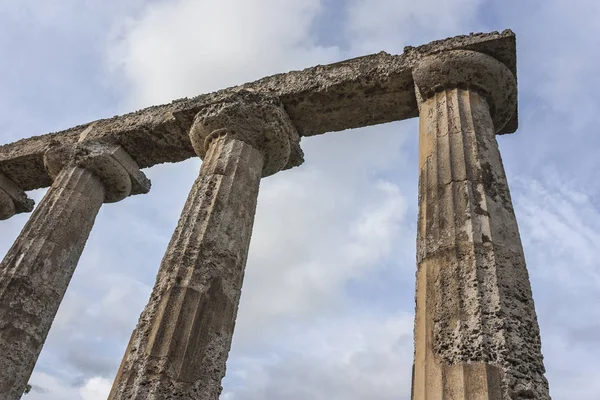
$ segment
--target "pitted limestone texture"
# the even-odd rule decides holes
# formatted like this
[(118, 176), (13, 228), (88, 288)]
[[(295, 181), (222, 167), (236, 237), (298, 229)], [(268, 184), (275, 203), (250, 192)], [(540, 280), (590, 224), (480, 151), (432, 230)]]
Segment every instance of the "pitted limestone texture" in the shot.
[[(496, 399), (501, 400), (550, 399), (541, 350), (541, 344), (532, 295), (515, 216), (486, 98), (477, 91), (459, 88), (445, 88), (422, 102), (419, 143), (419, 206), (417, 252), (418, 259), (415, 334), (415, 371), (413, 383), (413, 400), (442, 399)], [(471, 390), (473, 382), (488, 382), (477, 386), (486, 390), (477, 396)], [(476, 368), (467, 366), (481, 364)]]
[(117, 202), (131, 195), (147, 193), (150, 189), (151, 183), (140, 170), (137, 164), (120, 146), (92, 141), (79, 142), (72, 146), (68, 145), (54, 145), (45, 153), (44, 164), (49, 174), (52, 178), (56, 177), (65, 166), (76, 166), (87, 170), (95, 174), (103, 183), (105, 190), (105, 203)]
[(516, 78), (507, 66), (492, 57), (482, 53), (465, 50), (455, 50), (434, 54), (423, 58), (418, 61), (413, 69), (413, 78), (422, 100), (426, 100), (446, 88), (463, 88), (478, 91), (484, 95), (488, 103), (496, 132), (500, 132), (515, 113), (517, 101), (517, 91)]
[(115, 201), (130, 194), (133, 187), (137, 192), (149, 190), (149, 182), (118, 146), (88, 142), (70, 146), (53, 146), (46, 154), (45, 161), (54, 182), (0, 264), (0, 399), (7, 400), (20, 399), (43, 346), (59, 306), (66, 291), (102, 203)]
[(220, 136), (227, 135), (251, 145), (262, 153), (264, 158), (263, 177), (269, 176), (283, 169), (290, 161), (291, 156), (296, 158), (291, 164), (298, 165), (303, 162), (303, 154), (299, 145), (300, 137), (278, 98), (245, 91), (241, 91), (217, 103), (208, 105), (200, 110), (195, 118), (194, 123), (190, 131), (191, 142), (197, 154), (203, 159), (213, 139)]
[(200, 173), (191, 190), (160, 267), (154, 289), (133, 333), (109, 396), (109, 400), (217, 400), (222, 389), (221, 382), (225, 374), (226, 362), (233, 334), (254, 218), (260, 180), (264, 170), (262, 153), (253, 146), (231, 135), (216, 135), (211, 142), (201, 167)]
[[(127, 114), (95, 121), (92, 132), (87, 136), (106, 143), (118, 144), (143, 168), (166, 162), (177, 162), (197, 156), (190, 142), (189, 131), (198, 112), (207, 105), (217, 103), (240, 91), (249, 91), (279, 98), (300, 136), (309, 136), (418, 117), (418, 105), (415, 97), (412, 67), (422, 57), (444, 51), (461, 49), (479, 52), (495, 58), (507, 66), (516, 77), (516, 50), (515, 35), (510, 31), (479, 34), (463, 35), (433, 42), (427, 45), (408, 48), (400, 55), (391, 55), (383, 52), (325, 65), (319, 65), (299, 71), (277, 74), (248, 83), (191, 98), (178, 99), (169, 104), (155, 106)], [(43, 166), (43, 155), (53, 141), (66, 145), (72, 145), (80, 139), (81, 134), (90, 128), (90, 122), (63, 131), (25, 139), (0, 147), (0, 171), (25, 191), (51, 185), (51, 180)], [(516, 112), (509, 122), (499, 133), (511, 133), (517, 129)], [(286, 169), (294, 167), (293, 161), (302, 159), (291, 157)]]
[(34, 201), (28, 198), (24, 191), (13, 182), (2, 174), (0, 172), (0, 220), (4, 220), (9, 218), (18, 213), (31, 212), (34, 205)]
[(0, 264), (0, 399), (7, 400), (20, 399), (42, 348), (52, 323), (93, 225), (95, 218), (104, 198), (103, 185), (93, 173), (78, 167), (66, 167), (60, 173), (24, 227), (14, 244)]

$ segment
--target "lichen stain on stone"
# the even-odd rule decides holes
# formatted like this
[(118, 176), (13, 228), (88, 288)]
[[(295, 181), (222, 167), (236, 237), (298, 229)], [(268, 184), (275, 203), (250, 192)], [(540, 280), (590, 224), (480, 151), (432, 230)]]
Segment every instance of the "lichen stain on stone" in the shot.
[(476, 187), (473, 191), (473, 195), (474, 211), (476, 214), (484, 216), (489, 217), (489, 212), (482, 208), (482, 204), (484, 204), (484, 194), (481, 194), (477, 189)]
[(486, 193), (493, 198), (497, 197), (498, 193), (496, 189), (496, 180), (493, 172), (492, 167), (489, 162), (485, 162), (481, 164), (482, 176), (482, 182), (484, 186)]

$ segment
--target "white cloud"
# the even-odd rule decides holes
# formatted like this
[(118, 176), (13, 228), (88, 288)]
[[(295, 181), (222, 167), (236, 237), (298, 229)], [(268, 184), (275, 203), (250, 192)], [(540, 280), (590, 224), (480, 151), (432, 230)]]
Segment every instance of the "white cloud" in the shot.
[(600, 245), (600, 213), (590, 197), (568, 184), (559, 173), (546, 173), (544, 181), (522, 179), (518, 181), (518, 194), (516, 198), (519, 214), (529, 251), (534, 254), (539, 263), (533, 265), (529, 268), (541, 276), (568, 286), (572, 289), (581, 290), (583, 286), (594, 291), (600, 289), (600, 261), (597, 256)]
[[(427, 41), (463, 33), (465, 29), (476, 30), (482, 26), (473, 22), (481, 0), (432, 1), (352, 0), (338, 6), (336, 13), (344, 15), (343, 33), (346, 43), (335, 46), (324, 46), (319, 43), (314, 26), (327, 2), (320, 0), (250, 0), (246, 1), (228, 0), (217, 2), (206, 0), (175, 0), (149, 3), (141, 13), (127, 22), (115, 36), (115, 44), (110, 55), (111, 63), (116, 72), (125, 76), (131, 88), (130, 106), (137, 107), (166, 102), (179, 97), (192, 96), (260, 78), (272, 74), (337, 61), (350, 56), (363, 55), (383, 50), (400, 54), (405, 44), (417, 45)], [(321, 28), (322, 36), (328, 35), (326, 26)]]
[(264, 324), (273, 319), (325, 312), (329, 309), (339, 307), (345, 296), (344, 285), (380, 268), (381, 263), (387, 261), (393, 252), (392, 240), (400, 232), (406, 211), (405, 200), (395, 183), (381, 181), (369, 182), (366, 176), (355, 176), (358, 185), (335, 187), (335, 180), (338, 176), (308, 165), (304, 170), (280, 179), (265, 187), (259, 198), (259, 207), (252, 242), (237, 326), (236, 340), (244, 341), (264, 328)]
[(54, 374), (35, 372), (32, 374), (31, 381), (33, 382), (31, 391), (27, 394), (23, 396), (23, 400), (63, 400), (67, 399), (72, 400), (105, 400), (108, 396), (112, 383), (106, 379), (99, 377), (93, 377), (85, 381), (79, 389), (76, 385), (70, 384), (60, 375), (55, 372)]
[(541, 326), (543, 351), (551, 392), (555, 398), (574, 398), (592, 400), (597, 398), (599, 387), (596, 379), (591, 378), (600, 374), (598, 363), (600, 339), (597, 333), (599, 328), (600, 310), (597, 306), (600, 302), (600, 261), (598, 257), (600, 245), (600, 211), (593, 198), (584, 192), (565, 173), (546, 168), (537, 178), (519, 177), (513, 186), (516, 212), (519, 220), (528, 266), (532, 279), (537, 312)]
[(22, 138), (68, 128), (72, 126), (119, 113), (119, 102), (115, 100), (117, 93), (122, 92), (123, 86), (108, 80), (106, 73), (105, 53), (111, 37), (112, 25), (120, 21), (127, 15), (135, 15), (147, 0), (109, 1), (104, 2), (72, 0), (50, 1), (0, 1), (0, 23), (4, 33), (0, 36), (0, 53), (14, 61), (0, 63), (0, 75), (2, 79), (2, 95), (0, 99), (0, 135), (2, 144)]
[(318, 0), (289, 1), (271, 0), (249, 0), (245, 1), (227, 0), (216, 2), (208, 0), (178, 0), (150, 4), (141, 15), (126, 26), (112, 55), (113, 62), (129, 80), (132, 86), (131, 101), (135, 106), (166, 102), (178, 97), (191, 96), (256, 79), (270, 74), (335, 61), (338, 57), (338, 49), (319, 46), (312, 37), (311, 24), (320, 11), (322, 3)]
[(112, 384), (112, 382), (108, 380), (101, 377), (94, 377), (89, 379), (85, 384), (79, 391), (82, 400), (104, 400), (108, 397)]
[(401, 53), (405, 45), (418, 45), (450, 36), (467, 33), (471, 31), (478, 31), (482, 25), (477, 23), (475, 17), (483, 0), (423, 0), (419, 1), (409, 0), (350, 0), (347, 4), (347, 34), (352, 54), (361, 55), (376, 52), (383, 50), (393, 53)]

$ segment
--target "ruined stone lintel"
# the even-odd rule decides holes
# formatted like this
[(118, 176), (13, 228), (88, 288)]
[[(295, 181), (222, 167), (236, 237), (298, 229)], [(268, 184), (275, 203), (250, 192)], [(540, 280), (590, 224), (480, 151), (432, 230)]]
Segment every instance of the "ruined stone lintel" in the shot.
[[(320, 65), (303, 70), (274, 75), (249, 83), (188, 99), (180, 99), (169, 104), (151, 107), (129, 114), (96, 121), (94, 127), (94, 138), (104, 142), (118, 144), (143, 168), (166, 162), (178, 162), (195, 156), (188, 134), (197, 113), (206, 105), (218, 103), (233, 93), (244, 90), (278, 97), (300, 135), (308, 136), (418, 117), (412, 72), (413, 65), (424, 56), (450, 50), (462, 49), (475, 51), (489, 55), (502, 62), (516, 75), (515, 34), (508, 30), (501, 33), (496, 32), (458, 36), (417, 47), (407, 47), (402, 55), (391, 55), (383, 52), (327, 65)], [(25, 139), (0, 147), (0, 171), (26, 191), (48, 186), (52, 182), (43, 165), (43, 155), (53, 140), (63, 144), (74, 144), (91, 124), (84, 124), (61, 132)], [(512, 118), (499, 133), (511, 133), (517, 129), (517, 120), (515, 112)], [(294, 167), (295, 157), (291, 157), (286, 169)]]
[(505, 65), (484, 54), (461, 50), (440, 53), (422, 59), (413, 71), (417, 94), (420, 99), (419, 166), (419, 206), (417, 252), (417, 277), (413, 400), (450, 399), (531, 399), (548, 400), (549, 396), (534, 305), (516, 220), (495, 134), (509, 120), (516, 101), (516, 80)]
[(196, 399), (218, 400), (235, 324), (261, 177), (270, 175), (285, 167), (291, 156), (301, 154), (297, 132), (277, 98), (249, 93), (240, 93), (204, 108), (197, 115), (190, 133), (191, 140), (199, 156), (204, 158), (199, 175), (191, 190), (160, 267), (152, 294), (132, 335), (109, 396), (110, 400)]
[(4, 220), (9, 218), (18, 213), (31, 212), (33, 209), (34, 201), (28, 198), (24, 191), (13, 182), (1, 173), (0, 174), (0, 220)]
[(73, 149), (63, 146), (54, 147), (48, 151), (45, 161), (54, 182), (31, 216), (13, 245), (0, 264), (0, 398), (4, 400), (20, 399), (40, 353), (52, 323), (91, 230), (96, 216), (103, 202), (117, 201), (135, 191), (148, 191), (149, 182), (124, 153), (117, 146), (94, 143), (81, 143)]

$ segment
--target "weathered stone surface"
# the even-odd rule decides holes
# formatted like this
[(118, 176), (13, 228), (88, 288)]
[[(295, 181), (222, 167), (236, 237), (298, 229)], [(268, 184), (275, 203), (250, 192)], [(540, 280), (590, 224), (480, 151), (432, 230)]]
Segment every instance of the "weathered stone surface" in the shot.
[(217, 400), (221, 389), (220, 383), (225, 374), (225, 366), (232, 338), (254, 217), (260, 179), (263, 167), (262, 153), (243, 141), (225, 135), (213, 139), (197, 180), (193, 186), (160, 268), (153, 292), (133, 334), (115, 381), (109, 399), (206, 399)]
[(104, 197), (104, 190), (98, 178), (90, 172), (78, 167), (68, 167), (63, 170), (33, 213), (13, 246), (0, 265), (0, 398), (8, 400), (20, 399), (43, 345), (53, 320), (75, 268)]
[(0, 173), (0, 220), (4, 220), (9, 218), (18, 213), (31, 212), (34, 205), (34, 201), (28, 198), (24, 191), (13, 182)]
[(299, 155), (299, 136), (277, 98), (244, 92), (229, 97), (221, 102), (200, 109), (189, 135), (195, 149), (204, 159), (199, 175), (192, 188), (162, 262), (151, 297), (133, 333), (110, 394), (109, 400), (140, 399), (190, 399), (217, 400), (220, 393), (236, 318), (261, 177), (270, 175), (285, 167), (294, 147)]
[(492, 57), (478, 52), (466, 50), (453, 50), (445, 52), (437, 53), (421, 59), (414, 64), (413, 75), (418, 99), (421, 101), (433, 97), (436, 91), (440, 91), (446, 88), (463, 88), (479, 92), (486, 98), (493, 120), (495, 132), (499, 132), (511, 118), (516, 108), (517, 100), (517, 91), (516, 80), (509, 68)]
[(67, 165), (75, 165), (94, 173), (104, 185), (105, 191), (104, 203), (111, 203), (119, 201), (130, 195), (143, 194), (150, 192), (151, 183), (133, 159), (119, 145), (110, 145), (93, 141), (84, 141), (71, 145), (56, 145), (46, 152), (44, 162), (48, 174), (54, 179), (63, 169)]
[(196, 152), (203, 159), (212, 141), (218, 135), (229, 134), (259, 150), (264, 155), (263, 177), (269, 176), (285, 168), (290, 162), (290, 157), (294, 158), (292, 165), (300, 165), (303, 161), (303, 153), (300, 147), (300, 137), (296, 129), (290, 120), (281, 103), (277, 97), (242, 91), (225, 98), (222, 102), (209, 105), (200, 109), (194, 120), (194, 124), (189, 132)]
[[(64, 154), (65, 147), (51, 148), (46, 161), (56, 179), (24, 227), (14, 244), (0, 264), (0, 400), (20, 399), (30, 376), (93, 225), (96, 216), (103, 202), (116, 200), (112, 195), (128, 195), (125, 190), (132, 187), (128, 170), (121, 163), (125, 159), (116, 147), (81, 143), (73, 153)], [(104, 185), (109, 183), (115, 185), (119, 190)], [(67, 157), (58, 163), (61, 154)], [(61, 165), (60, 171), (56, 170), (57, 163)], [(84, 165), (92, 167), (87, 170)]]
[[(119, 144), (143, 168), (166, 162), (177, 162), (195, 156), (188, 134), (194, 118), (201, 108), (221, 101), (237, 91), (246, 90), (279, 97), (300, 135), (307, 136), (416, 117), (418, 112), (411, 72), (414, 63), (424, 56), (450, 50), (462, 49), (476, 51), (490, 55), (504, 63), (516, 77), (515, 38), (511, 31), (455, 37), (418, 47), (407, 47), (404, 54), (395, 56), (382, 53), (268, 77), (257, 81), (189, 99), (177, 100), (170, 104), (152, 107), (137, 112), (94, 122), (92, 138), (108, 143)], [(44, 168), (42, 157), (53, 141), (63, 144), (74, 144), (91, 124), (85, 124), (60, 132), (26, 139), (0, 147), (0, 171), (26, 191), (50, 185), (51, 180)], [(516, 115), (499, 133), (510, 133), (516, 129)], [(298, 158), (290, 157), (289, 169)]]
[[(497, 400), (550, 399), (543, 362), (539, 332), (530, 285), (511, 199), (495, 136), (495, 130), (486, 97), (481, 91), (453, 87), (447, 89), (440, 79), (441, 88), (420, 105), (419, 204), (417, 255), (418, 260), (415, 333), (415, 360), (413, 382), (413, 399), (492, 399)], [(509, 80), (507, 81), (494, 83), (503, 88)], [(483, 68), (481, 76), (489, 72)]]

